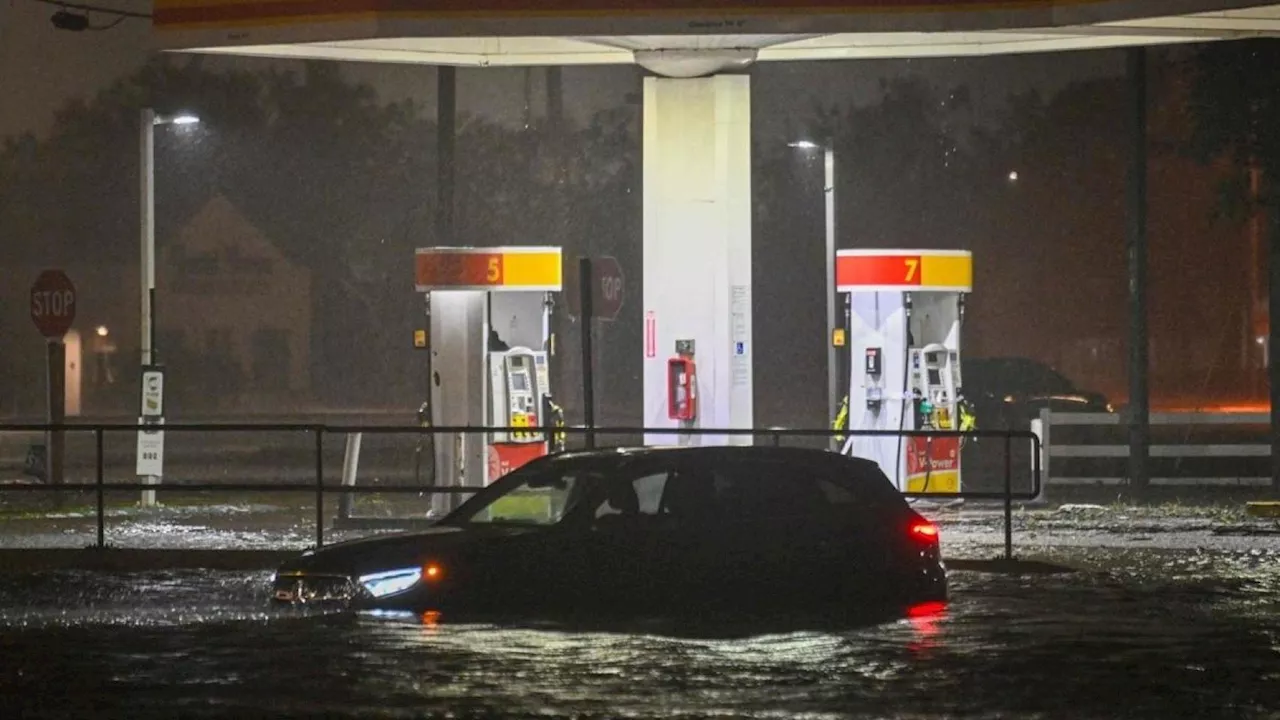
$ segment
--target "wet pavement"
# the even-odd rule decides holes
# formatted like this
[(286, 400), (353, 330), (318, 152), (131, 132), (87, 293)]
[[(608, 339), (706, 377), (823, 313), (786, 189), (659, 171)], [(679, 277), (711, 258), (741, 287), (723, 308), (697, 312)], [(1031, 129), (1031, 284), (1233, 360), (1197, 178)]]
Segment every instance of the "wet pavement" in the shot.
[[(1155, 506), (1068, 504), (1044, 508), (1018, 507), (1012, 512), (1013, 544), (1018, 555), (1035, 554), (1046, 548), (1085, 547), (1278, 552), (1280, 548), (1280, 519), (1247, 517), (1243, 505), (1217, 506), (1162, 505)], [(304, 549), (316, 542), (314, 506), (295, 495), (234, 502), (188, 499), (152, 508), (138, 508), (134, 502), (109, 504), (105, 509), (104, 539), (107, 545), (123, 548), (246, 549)], [(97, 543), (96, 507), (81, 502), (60, 509), (0, 508), (0, 549), (81, 548)], [(953, 557), (988, 556), (1004, 547), (1004, 515), (998, 504), (969, 504), (956, 509), (919, 504), (920, 511), (941, 526), (945, 550)], [(345, 529), (336, 521), (335, 502), (326, 505), (324, 542), (330, 543), (381, 531), (376, 529)]]
[[(423, 624), (384, 618), (274, 610), (266, 605), (270, 572), (185, 571), (134, 573), (50, 572), (0, 575), (0, 717), (227, 718), (271, 717), (840, 718), (1280, 718), (1280, 525), (1229, 509), (1080, 507), (1014, 512), (1016, 553), (1078, 568), (1062, 575), (1011, 575), (952, 570), (952, 601), (944, 608), (920, 607), (914, 616), (869, 627), (798, 626), (786, 617), (769, 624), (703, 626), (695, 634), (657, 622), (602, 629)], [(129, 547), (301, 547), (313, 541), (312, 512), (275, 506), (230, 505), (119, 512), (111, 523), (113, 543)], [(929, 511), (942, 525), (944, 550), (952, 558), (989, 558), (999, 553), (1004, 539), (998, 510)], [(35, 546), (77, 547), (93, 541), (91, 517), (6, 519), (0, 537), (9, 548), (18, 536), (36, 537)]]

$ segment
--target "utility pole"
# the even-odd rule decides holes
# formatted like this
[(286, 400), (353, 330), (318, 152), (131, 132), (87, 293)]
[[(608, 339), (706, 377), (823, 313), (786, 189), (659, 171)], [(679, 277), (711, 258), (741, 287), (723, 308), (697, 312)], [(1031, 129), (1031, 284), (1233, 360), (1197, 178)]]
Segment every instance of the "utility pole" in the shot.
[(1134, 494), (1143, 494), (1150, 480), (1148, 459), (1150, 439), (1149, 362), (1147, 302), (1148, 250), (1147, 239), (1147, 76), (1146, 51), (1143, 46), (1128, 49), (1128, 71), (1131, 94), (1130, 125), (1131, 160), (1127, 180), (1127, 252), (1129, 309), (1130, 318), (1128, 374), (1129, 394), (1129, 452), (1128, 475)]

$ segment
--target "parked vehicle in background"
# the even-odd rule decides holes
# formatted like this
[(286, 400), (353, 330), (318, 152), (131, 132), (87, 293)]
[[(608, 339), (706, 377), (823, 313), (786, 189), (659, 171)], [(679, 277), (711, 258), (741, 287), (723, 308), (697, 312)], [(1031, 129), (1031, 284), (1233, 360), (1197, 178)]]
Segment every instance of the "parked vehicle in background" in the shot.
[(963, 394), (973, 407), (979, 428), (995, 430), (1025, 430), (1044, 408), (1057, 412), (1109, 413), (1116, 411), (1101, 392), (1078, 388), (1074, 382), (1044, 363), (1025, 357), (996, 357), (992, 358), (966, 358), (962, 360)]

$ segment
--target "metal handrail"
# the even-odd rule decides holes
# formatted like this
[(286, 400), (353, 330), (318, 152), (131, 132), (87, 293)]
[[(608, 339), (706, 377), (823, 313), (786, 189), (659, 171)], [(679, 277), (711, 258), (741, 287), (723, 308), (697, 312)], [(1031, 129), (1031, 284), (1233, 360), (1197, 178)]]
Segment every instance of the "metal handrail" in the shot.
[[(1046, 479), (1044, 484), (1067, 485), (1122, 485), (1128, 482), (1126, 475), (1074, 474), (1052, 477), (1049, 472), (1054, 460), (1117, 460), (1129, 457), (1130, 446), (1114, 442), (1062, 442), (1056, 431), (1062, 428), (1090, 428), (1121, 429), (1128, 421), (1124, 413), (1095, 413), (1054, 411), (1044, 407), (1034, 422), (1039, 429)], [(1273, 454), (1269, 439), (1259, 438), (1246, 442), (1152, 442), (1147, 449), (1149, 458), (1183, 460), (1268, 458)], [(1267, 426), (1271, 419), (1266, 413), (1193, 411), (1189, 412), (1153, 412), (1148, 416), (1151, 428), (1192, 427), (1221, 429), (1226, 427)], [(1174, 474), (1149, 477), (1150, 485), (1237, 485), (1247, 482), (1255, 486), (1276, 485), (1277, 479), (1268, 475), (1235, 473), (1205, 474), (1198, 476), (1182, 476), (1175, 470)]]
[[(316, 548), (324, 545), (324, 496), (328, 493), (355, 494), (413, 493), (462, 494), (474, 493), (482, 488), (434, 485), (371, 487), (324, 484), (324, 437), (329, 434), (469, 434), (519, 431), (524, 432), (605, 435), (692, 435), (767, 436), (778, 446), (782, 437), (919, 437), (1002, 438), (1004, 442), (1004, 488), (1001, 492), (903, 493), (908, 498), (944, 500), (1003, 500), (1005, 557), (1012, 560), (1012, 504), (1014, 500), (1034, 501), (1041, 495), (1041, 448), (1039, 436), (1030, 431), (976, 430), (963, 432), (932, 430), (814, 430), (791, 428), (660, 428), (628, 426), (608, 427), (565, 426), (551, 427), (378, 425), (330, 425), (318, 423), (185, 423), (160, 426), (125, 423), (0, 424), (0, 432), (93, 432), (95, 440), (95, 482), (0, 486), (0, 492), (96, 492), (96, 548), (105, 548), (105, 491), (268, 492), (309, 492), (315, 494), (316, 519)], [(166, 486), (147, 483), (106, 483), (104, 443), (105, 433), (152, 431), (159, 429), (165, 432), (294, 432), (313, 434), (315, 482), (308, 485), (293, 483), (186, 483)], [(1032, 491), (1014, 494), (1012, 476), (1012, 442), (1016, 438), (1032, 441)]]

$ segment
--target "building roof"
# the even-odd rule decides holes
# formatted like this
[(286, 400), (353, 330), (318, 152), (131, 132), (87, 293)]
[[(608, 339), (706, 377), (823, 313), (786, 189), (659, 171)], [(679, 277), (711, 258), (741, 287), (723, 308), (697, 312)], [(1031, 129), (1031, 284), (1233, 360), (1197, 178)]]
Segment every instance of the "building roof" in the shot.
[(972, 56), (1211, 41), (1280, 33), (1280, 4), (1232, 0), (323, 0), (155, 0), (156, 41), (162, 49), (272, 57), (481, 66), (639, 64), (663, 75), (699, 75), (763, 61)]

